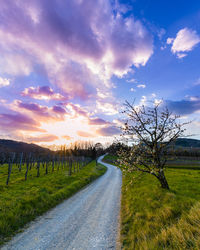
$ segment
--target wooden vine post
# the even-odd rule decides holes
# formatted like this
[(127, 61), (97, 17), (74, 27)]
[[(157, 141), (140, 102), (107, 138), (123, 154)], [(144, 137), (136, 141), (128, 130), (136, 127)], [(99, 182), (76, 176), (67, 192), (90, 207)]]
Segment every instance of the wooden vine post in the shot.
[(15, 155), (15, 153), (13, 153), (12, 157), (9, 157), (8, 168), (8, 175), (6, 183), (7, 186), (9, 183), (10, 177), (12, 169), (12, 165), (14, 161)]

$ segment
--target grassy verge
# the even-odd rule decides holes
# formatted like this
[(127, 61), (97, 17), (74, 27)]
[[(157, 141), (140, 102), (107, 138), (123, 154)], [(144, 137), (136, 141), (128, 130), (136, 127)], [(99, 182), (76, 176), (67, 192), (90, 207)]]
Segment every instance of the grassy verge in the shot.
[(95, 166), (95, 160), (82, 169), (81, 171), (70, 176), (68, 176), (68, 171), (63, 169), (37, 178), (29, 176), (28, 180), (25, 183), (24, 178), (12, 178), (11, 182), (7, 187), (5, 184), (5, 178), (0, 178), (0, 245), (11, 236), (15, 233), (27, 223), (34, 219), (56, 205), (76, 192), (89, 183), (105, 173), (106, 169), (105, 167), (101, 165)]
[[(170, 165), (166, 172), (166, 176), (170, 187), (170, 191), (161, 189), (159, 184), (155, 177), (148, 174), (142, 174), (137, 172), (124, 174), (123, 176), (121, 210), (121, 240), (123, 249), (150, 249), (154, 250), (161, 249), (200, 249), (200, 171), (198, 165), (182, 165), (173, 163), (175, 164)], [(115, 165), (117, 157), (108, 154), (103, 160), (104, 161)]]
[(121, 218), (122, 222), (121, 229), (121, 239), (123, 249), (200, 249), (200, 171), (196, 170), (176, 169), (167, 169), (166, 174), (171, 190), (169, 191), (161, 189), (155, 177), (148, 175), (142, 175), (138, 173), (130, 173), (123, 176), (122, 199)]
[(117, 156), (111, 155), (107, 154), (109, 155), (107, 155), (103, 158), (103, 162), (105, 162), (111, 164), (116, 164)]

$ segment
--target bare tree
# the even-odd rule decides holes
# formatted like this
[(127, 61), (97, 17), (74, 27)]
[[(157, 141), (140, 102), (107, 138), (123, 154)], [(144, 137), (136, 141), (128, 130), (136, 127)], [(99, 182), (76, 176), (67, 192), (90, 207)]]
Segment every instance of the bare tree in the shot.
[(151, 107), (145, 107), (144, 105), (139, 107), (129, 103), (130, 102), (125, 102), (125, 109), (123, 112), (127, 118), (127, 120), (122, 128), (122, 138), (128, 141), (129, 148), (125, 149), (121, 148), (118, 154), (119, 156), (120, 167), (124, 170), (133, 171), (140, 171), (144, 173), (148, 173), (154, 176), (158, 179), (160, 183), (162, 188), (169, 189), (169, 186), (166, 178), (164, 172), (166, 166), (167, 156), (166, 152), (171, 145), (178, 137), (182, 136), (185, 130), (183, 126), (189, 123), (180, 123), (178, 119), (180, 116), (175, 115), (169, 111), (167, 107), (162, 108), (161, 103), (155, 104)]

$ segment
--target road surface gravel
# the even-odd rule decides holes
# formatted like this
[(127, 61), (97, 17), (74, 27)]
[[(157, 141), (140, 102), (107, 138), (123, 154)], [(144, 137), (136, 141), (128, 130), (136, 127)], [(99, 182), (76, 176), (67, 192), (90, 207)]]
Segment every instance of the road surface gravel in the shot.
[(15, 250), (45, 250), (56, 249), (85, 250), (100, 249), (98, 250), (116, 249), (117, 234), (118, 228), (118, 220), (120, 208), (121, 182), (122, 179), (120, 170), (116, 167), (102, 162), (103, 155), (98, 161), (107, 167), (107, 172), (102, 176), (70, 198), (66, 200), (28, 225), (28, 226), (23, 232), (18, 234), (1, 249), (6, 250), (10, 249)]

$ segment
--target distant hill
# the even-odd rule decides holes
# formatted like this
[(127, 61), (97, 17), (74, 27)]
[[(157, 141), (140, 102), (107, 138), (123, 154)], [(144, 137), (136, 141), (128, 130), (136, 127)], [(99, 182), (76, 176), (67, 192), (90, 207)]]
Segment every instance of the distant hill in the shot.
[(195, 139), (183, 138), (178, 138), (175, 143), (175, 146), (179, 147), (183, 147), (192, 148), (190, 147), (195, 148), (200, 148), (200, 140)]
[(48, 153), (52, 152), (48, 149), (43, 147), (41, 147), (35, 144), (31, 144), (23, 142), (13, 141), (15, 140), (10, 140), (0, 139), (0, 152), (14, 152), (18, 153), (22, 152), (27, 153), (33, 152), (31, 153), (39, 153), (41, 154)]

